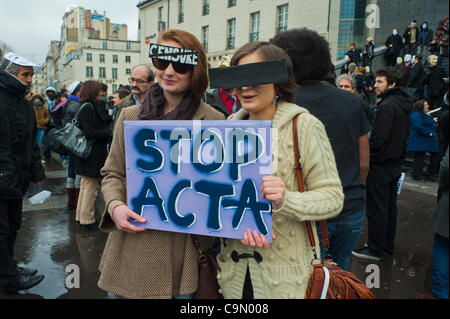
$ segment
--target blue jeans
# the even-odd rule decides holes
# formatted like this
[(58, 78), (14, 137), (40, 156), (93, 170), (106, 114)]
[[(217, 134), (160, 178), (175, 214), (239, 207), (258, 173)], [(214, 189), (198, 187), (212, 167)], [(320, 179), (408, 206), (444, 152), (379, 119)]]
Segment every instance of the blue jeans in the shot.
[[(364, 218), (364, 210), (361, 210), (332, 223), (327, 223), (327, 227), (330, 246), (327, 253), (332, 257), (333, 261), (337, 263), (342, 270), (347, 270), (350, 259), (351, 253), (358, 240), (360, 233), (362, 230)], [(321, 242), (321, 232), (319, 222), (316, 226), (319, 239)], [(326, 256), (326, 251), (322, 247), (322, 242), (321, 245), (321, 256), (323, 260)]]
[(36, 134), (37, 143), (40, 149), (41, 149), (41, 147), (44, 135), (45, 135), (45, 129), (37, 129), (37, 136)]
[(439, 298), (444, 299), (448, 299), (449, 287), (449, 239), (439, 235), (435, 234), (433, 246), (432, 263), (433, 263), (432, 282), (432, 291), (433, 295)]

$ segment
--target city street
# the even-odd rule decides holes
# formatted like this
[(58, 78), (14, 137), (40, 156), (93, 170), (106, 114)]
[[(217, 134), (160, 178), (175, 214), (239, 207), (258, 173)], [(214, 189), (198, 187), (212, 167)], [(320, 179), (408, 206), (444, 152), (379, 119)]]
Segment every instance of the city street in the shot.
[[(42, 186), (31, 186), (27, 198), (44, 189), (52, 192), (52, 196), (41, 205), (31, 205), (27, 199), (24, 200), (23, 222), (16, 243), (16, 258), (20, 265), (39, 269), (39, 272), (45, 275), (45, 279), (38, 285), (17, 295), (4, 295), (0, 291), (0, 298), (43, 298), (47, 299), (64, 298), (102, 299), (115, 297), (97, 288), (97, 282), (99, 277), (98, 264), (108, 235), (99, 231), (88, 231), (81, 229), (75, 221), (75, 211), (66, 209), (65, 180), (66, 170), (54, 158), (46, 166), (47, 179)], [(359, 278), (365, 281), (367, 276), (375, 274), (374, 269), (379, 269), (379, 277), (372, 281), (377, 288), (371, 289), (377, 298), (394, 299), (413, 299), (416, 292), (431, 291), (431, 266), (433, 233), (426, 226), (430, 216), (436, 206), (437, 183), (426, 182), (422, 183), (416, 182), (407, 177), (398, 201), (399, 211), (395, 253), (391, 256), (387, 255), (383, 261), (376, 263), (360, 260), (353, 257), (350, 263), (350, 271), (356, 273)], [(74, 269), (79, 269), (80, 287), (67, 289), (66, 282), (70, 285), (74, 283), (69, 276), (75, 274)], [(96, 217), (99, 218), (104, 206), (102, 199), (98, 198), (96, 204)], [(358, 248), (365, 243), (367, 236), (366, 223), (357, 246)]]

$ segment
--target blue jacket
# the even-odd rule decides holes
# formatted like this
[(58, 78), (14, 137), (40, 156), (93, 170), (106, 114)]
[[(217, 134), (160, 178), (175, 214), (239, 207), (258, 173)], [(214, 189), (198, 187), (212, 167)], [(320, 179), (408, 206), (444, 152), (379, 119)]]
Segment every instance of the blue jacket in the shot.
[(407, 151), (412, 152), (439, 152), (439, 143), (438, 138), (433, 120), (431, 116), (414, 111), (411, 115), (410, 134), (407, 146)]

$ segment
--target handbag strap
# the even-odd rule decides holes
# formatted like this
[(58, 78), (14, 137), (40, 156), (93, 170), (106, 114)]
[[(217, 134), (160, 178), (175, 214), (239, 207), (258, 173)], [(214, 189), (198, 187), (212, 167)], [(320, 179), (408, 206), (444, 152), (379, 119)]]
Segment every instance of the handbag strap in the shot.
[[(79, 108), (76, 114), (72, 120), (72, 124), (73, 122), (74, 124), (78, 122), (78, 119), (79, 115), (84, 107), (87, 105), (92, 105), (91, 103), (87, 102), (85, 103), (83, 103)], [(95, 119), (95, 115), (94, 113), (94, 117)], [(95, 114), (95, 109), (94, 112)]]
[[(297, 128), (297, 123), (299, 115), (298, 113), (294, 118), (293, 123), (293, 136), (295, 163), (295, 171), (299, 187), (299, 192), (305, 192), (305, 186), (300, 161), (300, 156), (298, 139)], [(328, 237), (327, 224), (326, 220), (321, 220), (320, 224), (322, 243), (322, 247), (329, 247), (330, 243)], [(312, 226), (310, 221), (306, 221), (305, 224), (307, 232), (311, 247), (313, 250), (315, 258), (317, 259), (315, 248), (316, 246)]]

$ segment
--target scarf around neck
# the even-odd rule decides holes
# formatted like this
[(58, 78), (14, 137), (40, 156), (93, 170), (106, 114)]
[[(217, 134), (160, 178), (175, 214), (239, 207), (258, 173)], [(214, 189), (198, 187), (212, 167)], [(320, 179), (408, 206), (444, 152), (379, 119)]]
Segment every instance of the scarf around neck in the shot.
[(164, 106), (166, 102), (163, 91), (159, 84), (155, 83), (151, 87), (140, 108), (139, 120), (192, 120), (200, 105), (200, 101), (195, 99), (194, 95), (189, 90), (185, 95), (177, 106), (173, 110), (166, 114), (164, 114)]

